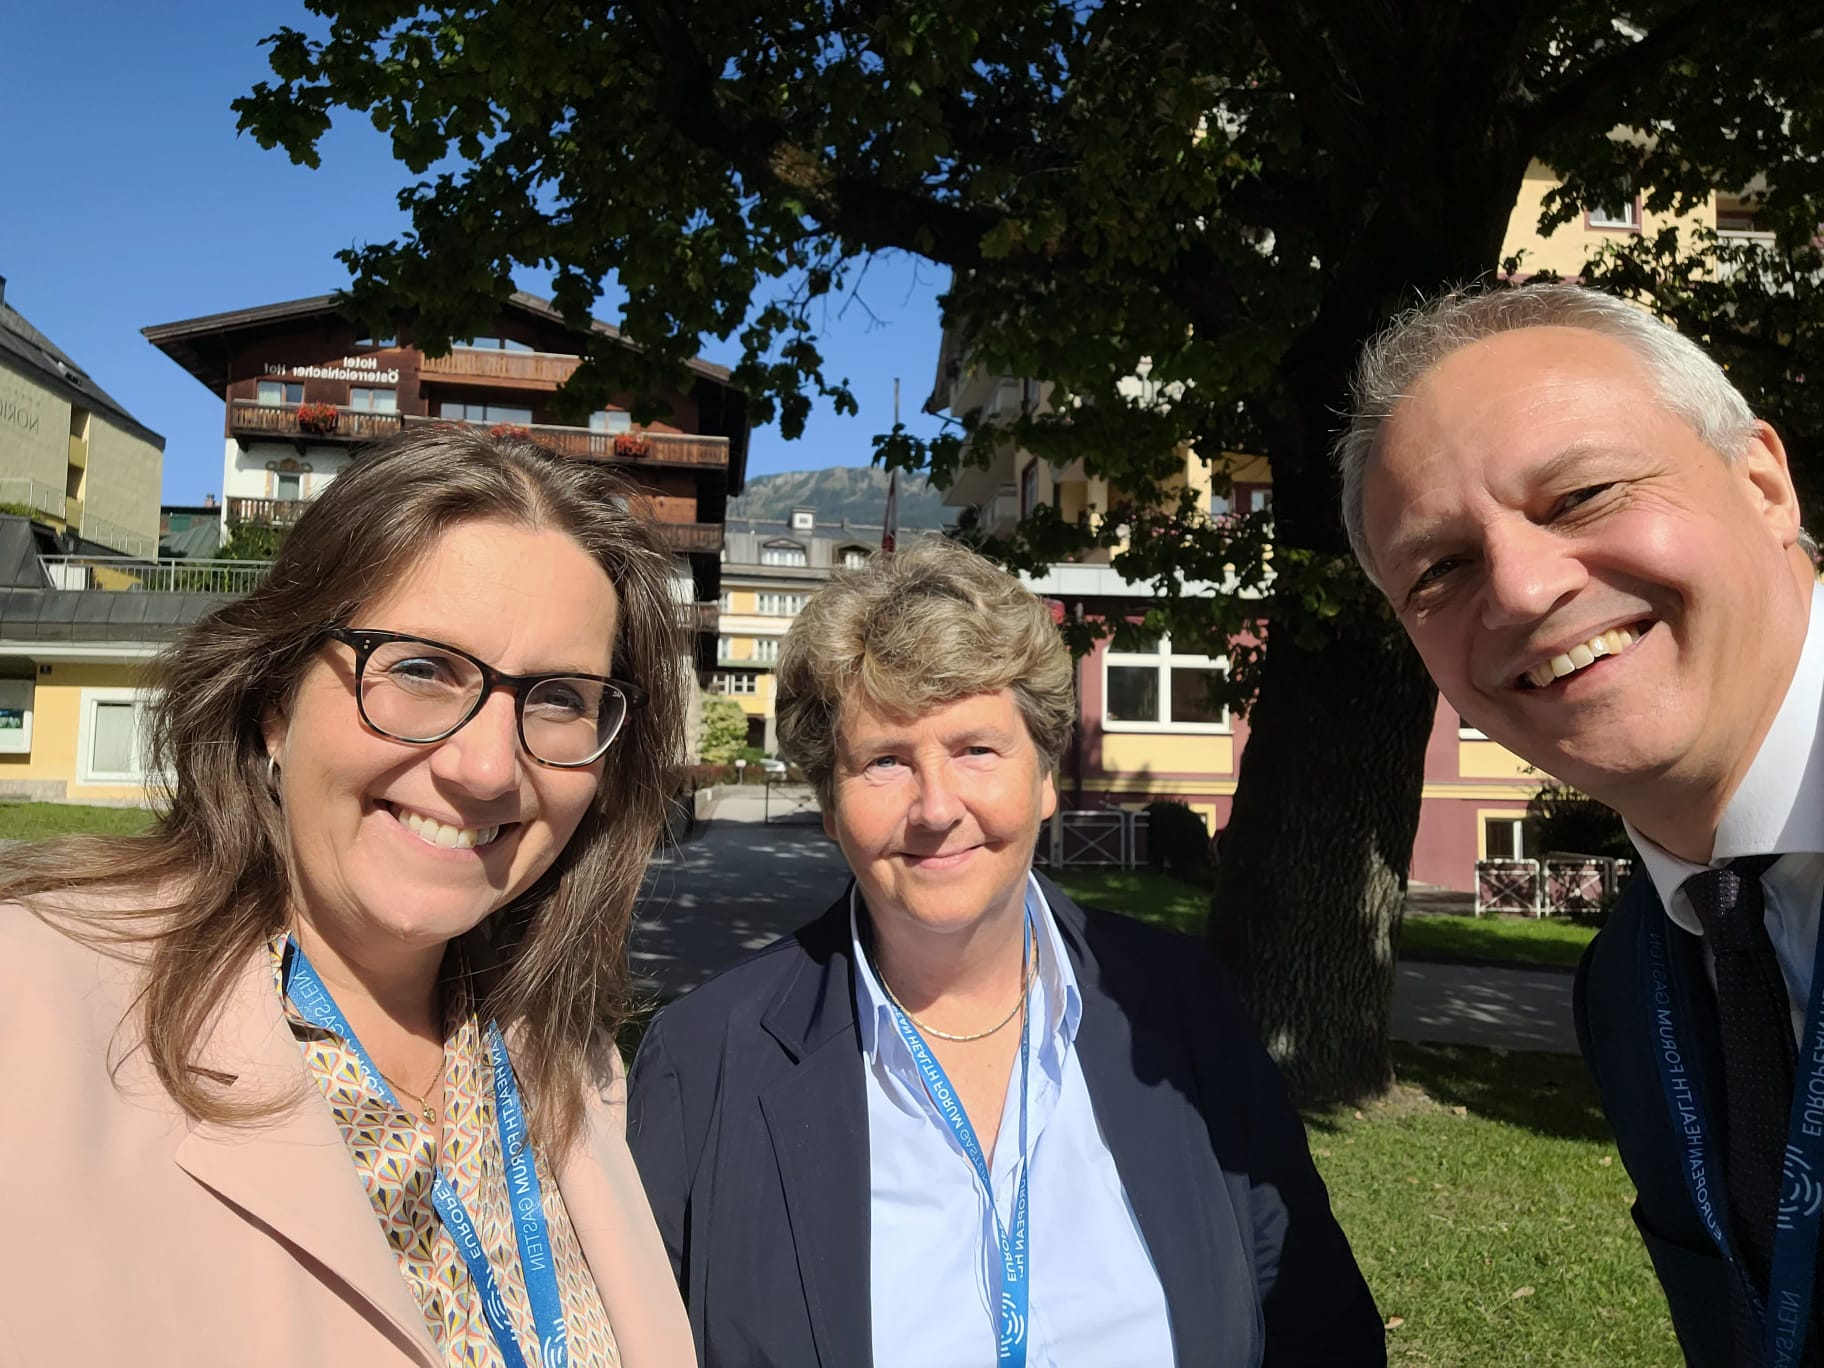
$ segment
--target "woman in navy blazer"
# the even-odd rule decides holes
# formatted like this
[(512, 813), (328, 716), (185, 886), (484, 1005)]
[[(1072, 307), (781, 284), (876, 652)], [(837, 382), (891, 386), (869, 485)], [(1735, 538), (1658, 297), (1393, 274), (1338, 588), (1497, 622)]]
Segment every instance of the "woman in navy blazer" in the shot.
[(816, 920), (665, 1009), (648, 1032), (632, 1071), (628, 1138), (682, 1289), (705, 1368), (769, 1365), (887, 1368), (902, 1364), (1211, 1365), (1236, 1368), (1385, 1364), (1382, 1324), (1327, 1200), (1281, 1080), (1200, 944), (1108, 913), (1084, 910), (1029, 868), (1038, 828), (1057, 805), (1051, 774), (1074, 720), (1071, 663), (1046, 607), (1003, 572), (954, 543), (931, 541), (834, 580), (797, 619), (780, 656), (781, 743), (807, 771), (857, 881)]

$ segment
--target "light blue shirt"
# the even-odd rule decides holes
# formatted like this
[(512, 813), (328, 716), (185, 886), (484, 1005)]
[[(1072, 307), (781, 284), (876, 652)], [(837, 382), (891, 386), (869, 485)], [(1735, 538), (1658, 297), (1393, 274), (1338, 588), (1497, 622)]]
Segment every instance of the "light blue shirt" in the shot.
[[(1787, 694), (1754, 760), (1718, 823), (1710, 866), (1698, 865), (1667, 852), (1628, 824), (1628, 830), (1671, 921), (1700, 938), (1704, 931), (1681, 884), (1693, 875), (1741, 856), (1778, 853), (1782, 856), (1763, 876), (1766, 926), (1786, 983), (1796, 1037), (1801, 1037), (1810, 992), (1824, 886), (1824, 728), (1819, 727), (1824, 692), (1824, 586), (1814, 586), (1806, 638)], [(1705, 960), (1714, 984), (1714, 955), (1706, 943)]]
[[(1158, 1368), (1175, 1363), (1165, 1296), (1114, 1162), (1097, 1123), (1074, 1043), (1083, 1009), (1066, 950), (1038, 884), (1028, 876), (1027, 908), (1037, 928), (1038, 967), (1027, 1008), (1033, 1027), (1028, 1107), (1030, 1263), (1028, 1365), (1038, 1368)], [(993, 1368), (997, 1361), (1000, 1273), (994, 1221), (973, 1167), (932, 1103), (859, 940), (859, 896), (851, 891), (851, 934), (855, 944), (857, 1019), (864, 1064), (869, 1125), (872, 1341), (875, 1368)], [(990, 1170), (1001, 1220), (1010, 1226), (1019, 1177), (1020, 1068), (1012, 1068)]]

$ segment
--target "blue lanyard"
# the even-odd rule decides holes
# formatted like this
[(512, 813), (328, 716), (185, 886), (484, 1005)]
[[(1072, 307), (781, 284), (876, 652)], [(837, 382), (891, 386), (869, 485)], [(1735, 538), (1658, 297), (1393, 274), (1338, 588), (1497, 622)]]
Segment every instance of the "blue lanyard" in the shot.
[[(495, 1103), (509, 1200), (526, 1288), (540, 1342), (543, 1368), (566, 1368), (567, 1332), (535, 1163), (527, 1138), (524, 1106), (497, 1023), (490, 1022), (487, 1029)], [(482, 1299), (483, 1312), (507, 1368), (527, 1368), (484, 1244), (454, 1186), (440, 1168), (433, 1171), (432, 1200), (434, 1209), (451, 1236)], [(309, 1025), (334, 1033), (357, 1056), (366, 1086), (392, 1108), (399, 1106), (392, 1092), (300, 946), (288, 938), (282, 968), (284, 993)]]
[[(929, 1096), (955, 1135), (981, 1183), (993, 1221), (999, 1249), (1001, 1276), (998, 1322), (998, 1359), (1001, 1364), (1023, 1364), (1026, 1360), (1029, 1291), (1028, 1272), (1029, 1228), (1028, 1195), (1028, 1110), (1030, 1038), (1030, 1011), (1023, 1013), (1020, 1050), (1021, 1073), (1019, 1135), (1021, 1171), (1010, 1232), (1000, 1219), (987, 1157), (947, 1075), (905, 1013), (889, 1001), (897, 1027), (918, 1068)], [(1029, 915), (1023, 936), (1022, 981), (1033, 950), (1033, 926)]]
[(1689, 1039), (1678, 978), (1672, 971), (1663, 917), (1643, 917), (1647, 953), (1641, 958), (1653, 1031), (1653, 1050), (1674, 1131), (1682, 1143), (1680, 1162), (1695, 1209), (1712, 1240), (1740, 1280), (1762, 1329), (1761, 1364), (1774, 1368), (1797, 1364), (1806, 1336), (1813, 1293), (1818, 1230), (1824, 1205), (1824, 1009), (1824, 934), (1819, 937), (1791, 1107), (1767, 1297), (1763, 1302), (1732, 1246), (1713, 1197), (1716, 1172), (1706, 1115), (1697, 1092), (1697, 1058)]

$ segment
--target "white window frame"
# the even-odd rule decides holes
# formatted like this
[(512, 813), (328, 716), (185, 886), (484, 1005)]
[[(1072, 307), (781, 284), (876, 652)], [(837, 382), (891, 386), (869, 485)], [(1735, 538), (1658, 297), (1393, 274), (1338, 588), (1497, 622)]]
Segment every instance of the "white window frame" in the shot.
[[(397, 414), (397, 390), (393, 387), (351, 386), (348, 408), (358, 412)], [(375, 402), (384, 399), (383, 403)]]
[(808, 600), (808, 595), (801, 593), (775, 592), (762, 592), (757, 597), (757, 615), (794, 617), (803, 610)]
[(77, 768), (79, 782), (90, 785), (150, 785), (166, 777), (148, 770), (119, 772), (94, 770), (93, 761), (96, 721), (101, 705), (132, 703), (134, 710), (134, 747), (143, 764), (145, 740), (144, 725), (145, 713), (156, 697), (155, 691), (129, 687), (81, 688), (79, 699), (79, 722)]
[(864, 547), (851, 545), (843, 548), (840, 553), (840, 562), (842, 567), (846, 569), (857, 569), (865, 567), (871, 558), (869, 551)]
[[(1223, 706), (1221, 721), (1208, 723), (1176, 722), (1169, 720), (1172, 668), (1219, 669), (1227, 675), (1227, 657), (1172, 653), (1170, 637), (1162, 637), (1154, 650), (1137, 652), (1104, 652), (1102, 670), (1102, 731), (1109, 733), (1206, 735), (1232, 735), (1232, 717), (1228, 706)], [(1159, 673), (1158, 689), (1159, 711), (1154, 721), (1111, 720), (1108, 714), (1109, 681), (1108, 671), (1111, 666), (1133, 668), (1155, 667)]]
[(780, 539), (768, 543), (761, 548), (761, 564), (766, 565), (802, 568), (808, 566), (808, 552), (805, 546), (796, 542)]
[(777, 637), (759, 637), (754, 640), (754, 647), (751, 659), (757, 663), (770, 665), (777, 662), (781, 639)]
[(35, 703), (35, 680), (30, 678), (0, 678), (0, 708), (22, 712), (22, 726), (18, 729), (0, 730), (0, 754), (30, 754), (31, 750)]
[[(1628, 192), (1617, 206), (1596, 206), (1587, 211), (1587, 227), (1610, 230), (1639, 231), (1643, 224), (1639, 196)], [(1610, 208), (1620, 208), (1620, 216), (1611, 215)]]
[(751, 671), (719, 671), (712, 676), (712, 692), (720, 696), (741, 697), (752, 697), (758, 693), (758, 684), (757, 675)]
[[(280, 407), (303, 403), (303, 383), (268, 379), (262, 379), (256, 382), (256, 402), (263, 406)], [(277, 388), (280, 398), (265, 398), (265, 392)], [(297, 394), (296, 400), (290, 397), (293, 391)]]

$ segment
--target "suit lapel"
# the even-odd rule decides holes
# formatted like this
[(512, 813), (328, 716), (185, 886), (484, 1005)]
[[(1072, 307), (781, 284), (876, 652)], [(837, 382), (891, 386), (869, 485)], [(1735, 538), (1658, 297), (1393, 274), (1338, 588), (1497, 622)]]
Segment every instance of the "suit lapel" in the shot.
[(427, 1368), (440, 1368), (424, 1322), (381, 1231), (342, 1137), (310, 1079), (301, 1054), (283, 1018), (263, 945), (225, 1003), (207, 1060), (209, 1067), (234, 1076), (235, 1100), (289, 1099), (283, 1113), (243, 1127), (198, 1122), (176, 1150), (175, 1161), (184, 1171), (306, 1255), (374, 1320), (402, 1351)]
[(618, 1080), (613, 1101), (593, 1100), (587, 1111), (587, 1136), (557, 1168), (555, 1175), (566, 1211), (603, 1302), (622, 1363), (631, 1368), (694, 1363), (695, 1351), (687, 1318), (639, 1178), (624, 1140), (622, 1085)]
[(808, 958), (763, 1017), (762, 1024), (794, 1061), (796, 1066), (758, 1098), (779, 1173), (791, 1236), (819, 1361), (827, 1368), (867, 1368), (871, 1363), (869, 1138), (863, 1065), (856, 1037), (846, 895), (804, 934)]
[(1189, 1073), (1189, 1062), (1173, 1057), (1180, 1052), (1147, 1023), (1120, 1010), (1101, 981), (1100, 967), (1086, 945), (1082, 912), (1048, 881), (1044, 889), (1071, 953), (1084, 1006), (1075, 1044), (1097, 1122), (1110, 1152), (1165, 1295), (1176, 1358), (1181, 1365), (1196, 1362), (1225, 1337), (1217, 1317), (1227, 1309), (1211, 1290), (1222, 1286), (1206, 1194), (1185, 1191), (1183, 1178), (1209, 1168), (1209, 1137), (1186, 1123), (1191, 1113), (1173, 1080)]

